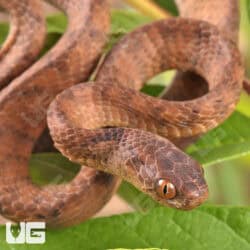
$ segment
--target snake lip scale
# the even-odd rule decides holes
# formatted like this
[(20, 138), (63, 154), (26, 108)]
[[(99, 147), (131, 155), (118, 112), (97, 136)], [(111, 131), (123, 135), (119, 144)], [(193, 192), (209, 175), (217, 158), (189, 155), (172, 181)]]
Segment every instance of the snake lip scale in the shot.
[[(204, 172), (200, 164), (182, 151), (182, 141), (189, 142), (222, 123), (234, 110), (241, 94), (244, 71), (237, 45), (238, 21), (238, 5), (236, 0), (223, 0), (223, 13), (215, 15), (214, 10), (221, 9), (221, 1), (214, 0), (208, 1), (176, 0), (182, 17), (158, 21), (138, 28), (125, 36), (113, 47), (99, 67), (93, 82), (87, 82), (98, 62), (106, 42), (109, 25), (109, 3), (105, 0), (50, 0), (68, 16), (68, 29), (57, 44), (46, 54), (34, 63), (42, 46), (45, 34), (45, 21), (39, 1), (25, 0), (0, 0), (0, 4), (8, 11), (15, 9), (12, 15), (13, 30), (0, 51), (0, 61), (5, 69), (0, 80), (0, 159), (0, 214), (13, 221), (45, 221), (51, 227), (64, 227), (79, 223), (91, 217), (109, 201), (123, 179), (129, 182), (161, 204), (184, 210), (190, 210), (202, 204), (208, 198), (208, 188), (204, 176)], [(46, 127), (46, 117), (50, 134), (57, 149), (71, 160), (84, 166), (72, 181), (65, 184), (40, 187), (33, 183), (28, 173), (28, 162), (34, 146)], [(169, 69), (177, 69), (178, 73), (169, 89), (162, 95), (162, 99), (147, 96), (139, 91), (147, 80), (159, 73)], [(30, 17), (20, 18), (20, 8), (27, 12), (41, 32), (36, 38)], [(25, 58), (28, 45), (30, 53)], [(14, 52), (21, 56), (12, 57)], [(13, 67), (21, 64), (25, 61), (22, 67)], [(7, 64), (8, 60), (14, 64)], [(195, 12), (192, 8), (195, 3)]]

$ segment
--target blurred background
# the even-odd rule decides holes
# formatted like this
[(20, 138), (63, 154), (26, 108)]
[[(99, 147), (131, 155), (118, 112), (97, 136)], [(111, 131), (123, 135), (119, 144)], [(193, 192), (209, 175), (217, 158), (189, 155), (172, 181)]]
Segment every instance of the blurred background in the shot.
[[(205, 168), (206, 177), (209, 185), (210, 193), (209, 203), (217, 204), (236, 205), (241, 206), (250, 204), (250, 154), (230, 161), (226, 161), (222, 163), (214, 164)], [(240, 44), (240, 49), (242, 53), (246, 67), (246, 73), (250, 78), (250, 24), (247, 11), (247, 0), (240, 0), (241, 12)], [(117, 195), (116, 194), (106, 206), (97, 216), (102, 216), (133, 211), (133, 208)], [(128, 9), (132, 11), (139, 12), (144, 15), (149, 13), (144, 12), (134, 4), (130, 1), (112, 0), (112, 6), (116, 9)], [(250, 117), (250, 99), (246, 93), (243, 93), (238, 109), (241, 112), (246, 116)], [(172, 75), (173, 77), (173, 72), (168, 72), (152, 80), (151, 83), (160, 82), (167, 85), (171, 80)], [(48, 4), (44, 4), (44, 7), (48, 16), (53, 14), (58, 11)], [(0, 22), (4, 22), (8, 21), (8, 15), (1, 12), (0, 15)], [(243, 138), (246, 144), (250, 144), (250, 138)], [(169, 0), (165, 0), (171, 2), (168, 6), (173, 6), (173, 2)], [(168, 11), (174, 13), (176, 10), (171, 9)], [(0, 25), (0, 32), (7, 32), (2, 29)]]

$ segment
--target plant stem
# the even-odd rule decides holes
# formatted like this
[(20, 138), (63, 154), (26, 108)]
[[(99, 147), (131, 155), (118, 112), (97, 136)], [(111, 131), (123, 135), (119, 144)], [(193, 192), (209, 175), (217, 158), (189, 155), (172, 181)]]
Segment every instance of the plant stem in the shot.
[(162, 19), (171, 17), (171, 14), (161, 8), (152, 1), (150, 0), (125, 0), (126, 2), (142, 13), (154, 19)]

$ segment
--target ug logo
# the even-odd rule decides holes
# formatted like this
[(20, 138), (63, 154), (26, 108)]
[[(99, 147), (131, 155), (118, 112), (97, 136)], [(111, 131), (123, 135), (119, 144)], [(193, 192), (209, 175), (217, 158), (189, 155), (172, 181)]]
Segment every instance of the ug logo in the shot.
[(19, 227), (14, 227), (13, 228), (12, 223), (8, 222), (7, 224), (6, 222), (6, 239), (7, 243), (12, 244), (25, 244), (23, 243), (32, 244), (44, 244), (45, 242), (45, 231), (46, 226), (44, 222), (21, 222), (19, 223)]

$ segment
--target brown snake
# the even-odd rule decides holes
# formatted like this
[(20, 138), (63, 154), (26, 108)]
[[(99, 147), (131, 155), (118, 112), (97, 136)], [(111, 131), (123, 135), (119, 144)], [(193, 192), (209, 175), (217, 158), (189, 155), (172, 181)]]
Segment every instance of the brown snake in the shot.
[[(207, 198), (208, 190), (201, 166), (175, 146), (171, 141), (200, 135), (215, 127), (223, 121), (232, 113), (239, 98), (242, 86), (243, 72), (240, 55), (235, 44), (231, 39), (236, 40), (238, 13), (236, 0), (224, 1), (225, 16), (214, 16), (212, 20), (223, 31), (224, 35), (220, 33), (216, 27), (203, 21), (180, 18), (159, 21), (140, 28), (124, 37), (111, 51), (98, 71), (95, 82), (80, 84), (70, 88), (74, 84), (87, 80), (101, 53), (106, 40), (109, 23), (109, 14), (107, 1), (99, 0), (55, 0), (50, 1), (66, 12), (69, 22), (67, 31), (54, 48), (0, 92), (0, 214), (14, 221), (44, 220), (51, 226), (65, 226), (80, 222), (90, 217), (108, 201), (120, 183), (120, 176), (162, 204), (183, 209), (190, 209), (199, 205)], [(65, 155), (74, 161), (92, 168), (82, 168), (73, 181), (67, 184), (39, 187), (33, 184), (28, 173), (28, 160), (36, 141), (46, 126), (46, 111), (53, 98), (64, 89), (68, 89), (54, 99), (49, 109), (47, 118), (51, 134), (57, 148)], [(193, 100), (176, 102), (158, 99), (141, 94), (138, 90), (142, 87), (144, 82), (159, 72), (172, 68), (195, 73), (205, 79), (209, 87), (208, 93)], [(196, 7), (205, 13), (221, 1), (200, 1)], [(185, 13), (180, 6), (186, 9), (196, 1), (177, 1), (184, 16), (196, 16), (192, 11)], [(227, 31), (224, 23), (234, 15), (236, 20), (231, 19), (232, 27), (233, 32)], [(15, 6), (19, 5), (17, 0), (8, 0)], [(0, 5), (4, 4), (5, 0), (0, 0)], [(30, 10), (34, 9), (30, 2)], [(18, 48), (22, 50), (21, 43)]]
[(12, 80), (21, 73), (29, 66), (33, 63), (37, 56), (43, 46), (43, 44), (46, 32), (45, 25), (45, 20), (43, 12), (41, 3), (39, 1), (27, 0), (21, 1), (17, 0), (13, 1), (5, 0), (1, 0), (0, 4), (2, 8), (9, 12), (11, 19), (11, 29), (7, 38), (0, 51), (0, 89), (7, 85)]

